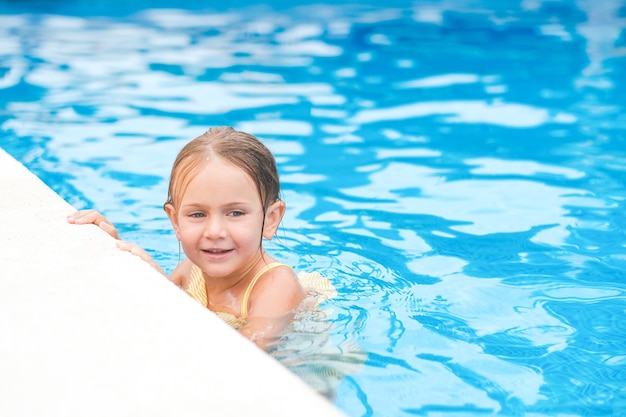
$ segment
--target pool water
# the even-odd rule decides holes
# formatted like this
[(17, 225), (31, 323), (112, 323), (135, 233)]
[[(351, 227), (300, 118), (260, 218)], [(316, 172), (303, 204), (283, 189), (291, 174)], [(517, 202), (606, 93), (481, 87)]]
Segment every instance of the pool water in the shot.
[(337, 380), (332, 399), (348, 416), (473, 415), (626, 415), (626, 0), (501, 1), (497, 0), (282, 2), (204, 2), (0, 1), (0, 145), (77, 208), (98, 208), (118, 226), (123, 238), (145, 246), (169, 272), (178, 260), (178, 245), (163, 210), (170, 166), (182, 145), (214, 125), (230, 125), (258, 136), (276, 153), (288, 209), (278, 237), (266, 249), (298, 270), (318, 270), (333, 281), (339, 295), (326, 303), (333, 325), (329, 339), (335, 347), (349, 341), (367, 352), (367, 360)]

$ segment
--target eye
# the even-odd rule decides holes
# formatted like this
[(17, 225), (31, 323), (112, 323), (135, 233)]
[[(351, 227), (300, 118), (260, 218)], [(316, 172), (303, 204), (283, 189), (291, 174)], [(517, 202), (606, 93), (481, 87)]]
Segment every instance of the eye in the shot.
[(245, 213), (242, 211), (238, 210), (234, 210), (229, 213), (229, 216), (235, 217), (239, 217), (244, 215)]
[(193, 212), (189, 214), (189, 217), (194, 218), (200, 218), (205, 217), (205, 214), (201, 212)]

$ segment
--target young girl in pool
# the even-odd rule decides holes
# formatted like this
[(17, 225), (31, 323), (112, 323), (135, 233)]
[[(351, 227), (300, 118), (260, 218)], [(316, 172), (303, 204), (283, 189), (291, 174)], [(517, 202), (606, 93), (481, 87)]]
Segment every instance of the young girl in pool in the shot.
[[(163, 206), (186, 255), (168, 278), (242, 334), (264, 348), (283, 330), (308, 294), (304, 287), (315, 289), (322, 299), (333, 295), (333, 286), (317, 273), (297, 275), (289, 266), (278, 262), (263, 249), (262, 240), (273, 238), (285, 212), (285, 203), (279, 198), (280, 186), (275, 159), (269, 150), (254, 136), (226, 127), (212, 129), (188, 143), (179, 153), (172, 168), (167, 201)], [(77, 212), (67, 218), (70, 223), (81, 224), (94, 223), (119, 240), (116, 229), (99, 212), (89, 210)], [(120, 248), (138, 255), (162, 273), (167, 275), (144, 250), (129, 242), (120, 242)]]

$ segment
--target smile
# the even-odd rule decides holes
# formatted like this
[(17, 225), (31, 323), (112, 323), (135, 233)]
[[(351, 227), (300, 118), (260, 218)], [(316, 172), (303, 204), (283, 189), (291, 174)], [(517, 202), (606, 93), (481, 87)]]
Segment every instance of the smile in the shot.
[(231, 249), (202, 249), (203, 252), (213, 254), (219, 254), (226, 253), (231, 251)]

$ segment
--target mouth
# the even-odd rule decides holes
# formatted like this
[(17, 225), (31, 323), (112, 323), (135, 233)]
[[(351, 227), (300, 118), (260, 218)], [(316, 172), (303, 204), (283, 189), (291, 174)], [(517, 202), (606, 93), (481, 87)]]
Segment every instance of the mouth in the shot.
[(232, 249), (202, 249), (202, 252), (213, 255), (218, 255), (227, 253), (232, 251)]

